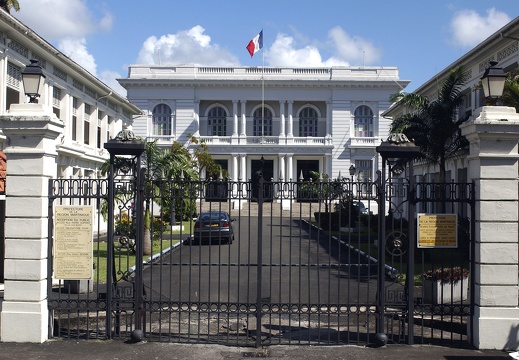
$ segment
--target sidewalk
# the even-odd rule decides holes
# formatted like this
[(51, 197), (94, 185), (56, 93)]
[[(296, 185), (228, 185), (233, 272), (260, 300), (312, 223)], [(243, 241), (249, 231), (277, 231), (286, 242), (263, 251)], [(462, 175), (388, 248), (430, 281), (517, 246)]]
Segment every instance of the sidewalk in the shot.
[(226, 360), (250, 358), (318, 360), (327, 359), (333, 360), (350, 359), (395, 359), (404, 360), (408, 359), (447, 360), (460, 360), (479, 359), (483, 360), (506, 359), (511, 359), (507, 352), (492, 350), (482, 351), (478, 350), (460, 349), (422, 345), (389, 345), (379, 348), (371, 348), (355, 346), (273, 346), (262, 349), (229, 347), (218, 345), (196, 345), (165, 343), (126, 343), (118, 341), (90, 341), (54, 340), (41, 344), (30, 344), (0, 343), (0, 359), (47, 360), (67, 360), (71, 359), (86, 360), (119, 360), (148, 359), (159, 360), (163, 359), (182, 360)]

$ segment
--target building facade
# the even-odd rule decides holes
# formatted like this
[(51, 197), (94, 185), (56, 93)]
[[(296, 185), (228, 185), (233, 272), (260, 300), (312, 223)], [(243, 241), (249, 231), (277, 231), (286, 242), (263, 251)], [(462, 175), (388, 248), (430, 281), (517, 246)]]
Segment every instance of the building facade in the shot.
[[(56, 140), (57, 153), (56, 166), (56, 177), (98, 177), (101, 165), (108, 159), (108, 154), (104, 149), (104, 143), (116, 136), (119, 131), (130, 125), (132, 116), (139, 113), (139, 109), (57, 49), (29, 28), (8, 13), (0, 10), (0, 115), (8, 115), (12, 104), (22, 104), (28, 102), (23, 89), (21, 74), (27, 64), (33, 59), (38, 61), (46, 77), (39, 103), (64, 123), (64, 131)], [(4, 149), (6, 138), (0, 128), (0, 149)]]
[(382, 139), (387, 138), (390, 122), (380, 115), (390, 107), (390, 95), (403, 89), (409, 83), (400, 79), (396, 67), (343, 67), (321, 68), (259, 67), (212, 67), (156, 65), (131, 65), (128, 77), (119, 81), (127, 90), (129, 100), (144, 112), (135, 118), (133, 124), (134, 133), (148, 141), (155, 140), (165, 147), (176, 141), (189, 145), (189, 134), (204, 140), (214, 158), (228, 174), (232, 181), (252, 179), (258, 170), (263, 169), (264, 179), (295, 181), (310, 178), (310, 170), (331, 177), (349, 176), (348, 168), (354, 164), (358, 179), (371, 179), (380, 165), (375, 149)]
[[(519, 17), (517, 17), (471, 50), (438, 73), (428, 81), (417, 88), (414, 93), (425, 96), (430, 100), (436, 99), (438, 95), (438, 84), (442, 84), (452, 69), (462, 66), (469, 74), (469, 78), (462, 91), (463, 104), (456, 115), (460, 118), (476, 118), (479, 114), (479, 109), (487, 104), (482, 87), (480, 86), (481, 78), (492, 61), (498, 62), (498, 67), (502, 67), (505, 73), (510, 72), (519, 67)], [(448, 159), (446, 181), (467, 182), (468, 161), (466, 155)], [(437, 164), (429, 163), (415, 163), (419, 181), (437, 181), (439, 177), (439, 169)], [(391, 120), (399, 117), (407, 111), (403, 105), (396, 104), (381, 115)]]

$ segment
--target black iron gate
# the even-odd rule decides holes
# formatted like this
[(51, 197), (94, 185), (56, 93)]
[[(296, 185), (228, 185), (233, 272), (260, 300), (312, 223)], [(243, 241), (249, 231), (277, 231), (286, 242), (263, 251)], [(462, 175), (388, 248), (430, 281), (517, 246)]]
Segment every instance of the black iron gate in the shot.
[[(389, 342), (404, 343), (466, 344), (471, 307), (470, 297), (456, 297), (457, 287), (443, 288), (433, 300), (420, 274), (441, 277), (459, 269), (466, 275), (470, 272), (472, 222), (474, 193), (472, 184), (410, 184), (404, 176), (369, 182), (341, 178), (334, 181), (264, 182), (262, 177), (254, 186), (252, 182), (167, 180), (145, 180), (137, 156), (112, 159), (112, 176), (107, 179), (58, 179), (49, 181), (49, 237), (53, 239), (53, 214), (57, 205), (87, 205), (93, 207), (99, 224), (103, 223), (103, 208), (108, 205), (108, 230), (105, 237), (100, 226), (93, 242), (93, 277), (89, 280), (53, 279), (53, 264), (49, 261), (49, 306), (51, 317), (50, 335), (67, 338), (144, 338), (150, 341), (217, 343), (256, 347), (273, 344), (364, 344), (380, 342), (383, 334)], [(418, 212), (457, 214), (458, 246), (453, 248), (416, 248), (413, 234), (416, 217), (409, 209), (409, 199)], [(231, 221), (204, 222), (200, 217), (208, 212), (230, 214)], [(461, 276), (455, 283), (463, 288), (470, 283), (470, 277)], [(198, 231), (206, 225), (207, 237), (198, 239)], [(258, 187), (257, 197), (251, 186)], [(54, 254), (50, 246), (49, 259)]]

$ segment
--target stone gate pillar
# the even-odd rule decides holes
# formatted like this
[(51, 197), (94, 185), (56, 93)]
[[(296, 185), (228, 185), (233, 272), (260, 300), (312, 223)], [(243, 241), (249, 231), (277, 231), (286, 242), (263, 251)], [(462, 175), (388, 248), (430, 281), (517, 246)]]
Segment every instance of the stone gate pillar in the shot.
[(63, 122), (40, 104), (17, 104), (11, 106), (9, 115), (0, 117), (0, 125), (6, 137), (6, 146), (4, 150), (8, 160), (5, 234), (5, 267), (4, 300), (1, 313), (1, 342), (44, 342), (48, 337), (47, 274), (48, 241), (47, 237), (48, 215), (48, 179), (56, 176), (56, 139), (63, 130)]
[(469, 121), (461, 126), (462, 134), (470, 141), (470, 152), (468, 165), (469, 181), (474, 180), (476, 185), (475, 252), (475, 273), (470, 275), (475, 279), (474, 300), (475, 312), (472, 318), (473, 340), (475, 347), (482, 349), (516, 349), (519, 345), (518, 269), (518, 165), (519, 117), (514, 108), (497, 106), (486, 106), (474, 115), (474, 120)]

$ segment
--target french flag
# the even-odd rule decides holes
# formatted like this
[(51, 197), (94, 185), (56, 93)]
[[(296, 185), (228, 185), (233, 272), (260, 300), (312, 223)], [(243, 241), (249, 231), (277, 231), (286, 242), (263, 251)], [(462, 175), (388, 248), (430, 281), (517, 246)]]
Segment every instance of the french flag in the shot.
[(248, 44), (246, 48), (251, 56), (251, 57), (263, 47), (263, 30), (261, 30), (259, 34), (254, 37)]

